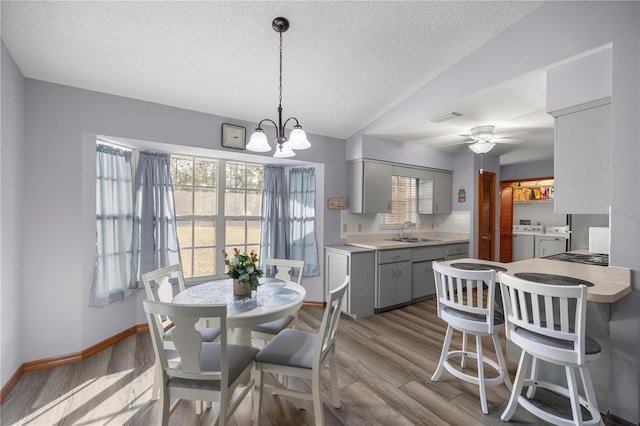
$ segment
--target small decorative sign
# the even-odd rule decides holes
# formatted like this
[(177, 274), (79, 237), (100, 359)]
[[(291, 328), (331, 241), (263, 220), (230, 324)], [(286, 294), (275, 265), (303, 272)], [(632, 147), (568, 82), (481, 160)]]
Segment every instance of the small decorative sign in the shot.
[(466, 192), (464, 188), (460, 188), (458, 194), (458, 202), (461, 203), (465, 203), (466, 201)]
[(344, 209), (348, 208), (348, 199), (346, 198), (328, 198), (328, 209)]

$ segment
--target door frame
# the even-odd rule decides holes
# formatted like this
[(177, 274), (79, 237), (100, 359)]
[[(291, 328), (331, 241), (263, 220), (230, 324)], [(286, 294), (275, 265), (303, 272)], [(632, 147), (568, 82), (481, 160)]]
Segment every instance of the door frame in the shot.
[(487, 171), (481, 169), (478, 174), (478, 222), (477, 231), (477, 257), (481, 260), (481, 238), (480, 225), (483, 219), (482, 206), (484, 200), (483, 193), (483, 179), (484, 175), (488, 175), (491, 177), (490, 200), (490, 211), (489, 215), (491, 240), (489, 255), (489, 260), (495, 260), (496, 244), (495, 238), (496, 222), (496, 173)]

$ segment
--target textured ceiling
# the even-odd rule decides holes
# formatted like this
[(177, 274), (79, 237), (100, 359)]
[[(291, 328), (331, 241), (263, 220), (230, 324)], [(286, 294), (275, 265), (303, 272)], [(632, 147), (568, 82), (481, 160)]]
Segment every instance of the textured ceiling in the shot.
[[(263, 118), (276, 118), (278, 98), (278, 34), (271, 29), (271, 20), (278, 15), (290, 19), (291, 27), (284, 35), (283, 107), (285, 116), (295, 115), (308, 132), (343, 138), (350, 136), (538, 6), (540, 2), (474, 1), (314, 2), (155, 2), (85, 1), (75, 2), (1, 1), (1, 37), (25, 77), (47, 81), (255, 122)], [(414, 136), (420, 129), (419, 123), (404, 123), (405, 136), (393, 130), (387, 132), (394, 140), (429, 139), (429, 134)]]

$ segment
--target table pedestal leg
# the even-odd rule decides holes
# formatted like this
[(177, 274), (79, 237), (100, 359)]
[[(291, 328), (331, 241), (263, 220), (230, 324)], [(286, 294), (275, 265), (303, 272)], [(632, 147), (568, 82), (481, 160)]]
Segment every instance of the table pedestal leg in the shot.
[(251, 346), (251, 330), (247, 327), (236, 327), (234, 328), (229, 328), (229, 333), (228, 335), (229, 343), (238, 345)]

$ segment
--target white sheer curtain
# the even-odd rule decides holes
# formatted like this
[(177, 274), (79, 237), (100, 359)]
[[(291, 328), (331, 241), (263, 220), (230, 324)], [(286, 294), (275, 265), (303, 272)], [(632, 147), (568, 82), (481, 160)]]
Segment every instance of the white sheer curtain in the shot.
[(316, 213), (316, 181), (315, 168), (310, 167), (306, 168), (294, 168), (289, 171), (289, 201), (290, 231), (290, 253), (291, 259), (304, 260), (305, 264), (303, 276), (320, 276), (319, 268), (315, 221)]
[(96, 259), (94, 279), (90, 300), (90, 306), (103, 305), (126, 297), (130, 294), (132, 247), (133, 209), (131, 151), (97, 143), (96, 154), (96, 222), (97, 228), (96, 251)]
[(169, 165), (170, 154), (140, 151), (136, 176), (136, 189), (135, 214), (133, 228), (133, 246), (132, 275), (137, 282), (133, 286), (138, 287), (142, 274), (167, 266), (180, 263), (180, 257), (176, 223), (174, 194)]
[(289, 259), (289, 249), (288, 244), (289, 226), (286, 182), (284, 168), (280, 166), (268, 165), (264, 165), (264, 182), (262, 202), (261, 234), (259, 255), (261, 259), (274, 258)]

